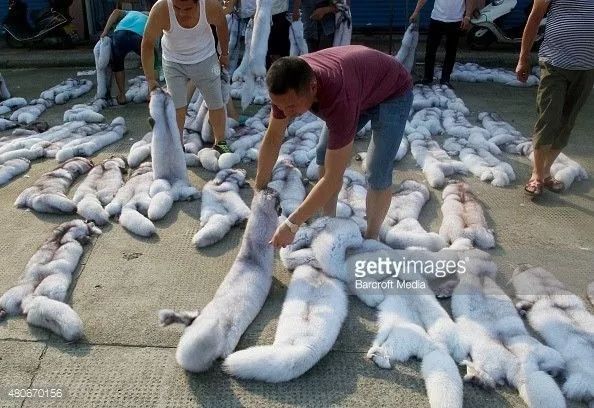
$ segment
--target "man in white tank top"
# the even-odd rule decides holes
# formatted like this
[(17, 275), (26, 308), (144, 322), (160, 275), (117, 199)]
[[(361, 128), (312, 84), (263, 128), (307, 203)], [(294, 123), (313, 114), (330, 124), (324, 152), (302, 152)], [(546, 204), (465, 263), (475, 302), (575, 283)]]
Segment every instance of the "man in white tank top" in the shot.
[[(150, 91), (159, 86), (152, 70), (154, 56), (152, 52), (155, 41), (162, 33), (163, 69), (169, 93), (171, 94), (175, 105), (178, 126), (182, 137), (188, 99), (187, 90), (188, 81), (192, 81), (201, 92), (209, 110), (209, 117), (215, 140), (214, 148), (223, 153), (229, 151), (225, 141), (226, 116), (222, 97), (221, 80), (221, 66), (227, 67), (229, 36), (226, 19), (219, 0), (159, 0), (151, 9), (142, 43), (141, 60)], [(215, 26), (222, 54), (217, 58), (211, 24)]]

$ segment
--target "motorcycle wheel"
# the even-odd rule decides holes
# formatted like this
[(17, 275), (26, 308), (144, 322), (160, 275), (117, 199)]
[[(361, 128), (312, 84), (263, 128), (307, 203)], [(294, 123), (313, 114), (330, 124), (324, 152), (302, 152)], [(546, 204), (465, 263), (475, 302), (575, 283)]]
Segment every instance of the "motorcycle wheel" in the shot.
[[(467, 42), (469, 47), (474, 50), (486, 50), (496, 39), (491, 31), (487, 30), (483, 27), (478, 26), (474, 26), (469, 32), (467, 36)], [(485, 30), (487, 31), (477, 37), (477, 32)]]

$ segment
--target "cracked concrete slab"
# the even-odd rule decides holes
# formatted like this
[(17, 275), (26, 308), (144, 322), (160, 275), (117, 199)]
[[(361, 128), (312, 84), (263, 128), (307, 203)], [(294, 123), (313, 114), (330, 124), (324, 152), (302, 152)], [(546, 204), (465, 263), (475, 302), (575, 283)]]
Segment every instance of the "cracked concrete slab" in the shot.
[(13, 340), (9, 341), (3, 339), (0, 343), (0, 407), (6, 408), (11, 407), (21, 407), (22, 399), (11, 397), (7, 394), (11, 388), (24, 389), (29, 387), (33, 378), (37, 371), (42, 353), (46, 346), (40, 342), (18, 341)]

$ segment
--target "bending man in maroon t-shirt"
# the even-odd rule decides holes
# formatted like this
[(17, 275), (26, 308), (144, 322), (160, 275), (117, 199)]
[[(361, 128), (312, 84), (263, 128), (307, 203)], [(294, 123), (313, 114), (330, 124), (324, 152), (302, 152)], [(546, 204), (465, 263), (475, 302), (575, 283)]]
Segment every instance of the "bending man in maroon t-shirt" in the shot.
[(353, 142), (356, 132), (371, 119), (372, 134), (367, 157), (367, 178), (369, 186), (366, 203), (367, 217), (366, 238), (377, 239), (391, 200), (393, 162), (399, 147), (412, 103), (412, 80), (406, 69), (391, 56), (362, 46), (345, 46), (331, 48), (299, 57), (287, 57), (277, 60), (269, 69), (266, 80), (272, 103), (272, 111), (269, 126), (260, 148), (256, 181), (256, 189), (265, 188), (271, 177), (272, 169), (277, 159), (284, 134), (290, 119), (310, 110), (326, 122), (317, 149), (317, 162), (320, 166), (320, 179), (303, 202), (276, 231), (272, 242), (277, 248), (291, 244), (299, 226), (321, 208), (325, 215), (334, 216), (339, 192), (342, 186), (343, 175), (351, 160)]

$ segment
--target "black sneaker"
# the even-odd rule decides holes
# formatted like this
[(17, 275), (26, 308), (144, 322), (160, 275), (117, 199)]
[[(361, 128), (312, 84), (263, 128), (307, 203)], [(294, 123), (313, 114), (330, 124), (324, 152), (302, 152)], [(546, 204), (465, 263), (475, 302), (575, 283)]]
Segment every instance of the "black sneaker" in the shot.
[(453, 90), (454, 90), (454, 88), (451, 84), (450, 81), (440, 81), (440, 85), (444, 85)]
[(220, 153), (220, 154), (227, 153), (231, 153), (231, 151), (229, 147), (226, 142), (227, 141), (221, 141), (213, 146), (213, 149)]
[(433, 80), (425, 79), (421, 79), (423, 80), (418, 80), (414, 82), (414, 85), (424, 85), (428, 86), (432, 84), (433, 82)]

